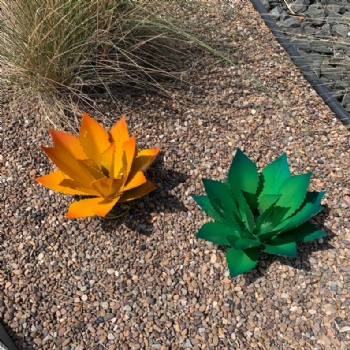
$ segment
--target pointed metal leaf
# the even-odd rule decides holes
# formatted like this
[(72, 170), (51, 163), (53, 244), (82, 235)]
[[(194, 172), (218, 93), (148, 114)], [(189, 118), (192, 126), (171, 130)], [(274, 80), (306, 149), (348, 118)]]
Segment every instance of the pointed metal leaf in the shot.
[(286, 256), (291, 257), (296, 257), (297, 255), (297, 247), (296, 242), (290, 242), (288, 243), (276, 245), (269, 245), (265, 244), (264, 249), (265, 252), (270, 254)]
[(262, 196), (259, 202), (258, 207), (259, 213), (261, 214), (263, 213), (279, 200), (281, 196), (280, 194), (264, 194), (266, 195)]
[(223, 219), (220, 214), (216, 212), (209, 200), (208, 196), (192, 196), (192, 197), (204, 212), (209, 216), (219, 222), (223, 221)]
[(327, 191), (323, 191), (321, 192), (307, 192), (305, 200), (305, 202), (310, 202), (315, 204), (320, 205), (321, 201), (324, 196), (326, 192)]
[(267, 165), (261, 172), (262, 178), (262, 184), (259, 184), (259, 187), (263, 186), (258, 199), (259, 203), (261, 199), (265, 194), (278, 194), (281, 187), (283, 183), (286, 179), (290, 177), (290, 171), (288, 165), (286, 152), (284, 154), (272, 162)]
[(242, 250), (236, 250), (232, 248), (228, 248), (226, 251), (226, 259), (230, 273), (230, 277), (232, 278), (244, 273), (252, 269), (257, 265), (260, 254), (260, 250), (259, 246), (254, 248), (248, 249), (244, 251)]
[(231, 164), (227, 180), (233, 192), (242, 191), (253, 194), (257, 194), (258, 182), (258, 171), (256, 166), (254, 162), (252, 161), (238, 148), (234, 157)]
[(279, 217), (283, 217), (288, 208), (284, 208), (276, 207), (274, 202), (257, 220), (255, 226), (256, 234), (262, 242), (272, 238), (276, 234), (274, 231), (276, 227), (281, 221), (276, 221)]
[(277, 201), (276, 206), (284, 207), (289, 209), (286, 213), (283, 219), (287, 218), (296, 212), (297, 209), (301, 206), (304, 201), (310, 181), (312, 173), (309, 173), (292, 176), (288, 178), (283, 182), (282, 186), (279, 191), (279, 194), (281, 194), (281, 198)]
[(253, 232), (254, 226), (255, 225), (254, 218), (253, 214), (247, 202), (245, 197), (241, 191), (237, 191), (237, 192), (233, 194), (237, 202), (238, 210), (247, 230), (250, 232)]
[(196, 237), (209, 241), (216, 244), (223, 245), (230, 245), (226, 238), (228, 235), (232, 235), (240, 237), (240, 235), (233, 227), (221, 222), (208, 222), (203, 225), (196, 234)]
[(276, 238), (276, 241), (285, 243), (294, 241), (298, 243), (304, 243), (309, 242), (326, 236), (328, 235), (324, 232), (320, 230), (315, 226), (308, 222), (306, 222), (296, 228), (281, 234)]
[(227, 241), (228, 241), (231, 247), (237, 250), (242, 250), (258, 246), (262, 245), (261, 244), (261, 243), (256, 237), (252, 236), (251, 238), (247, 238), (239, 236), (239, 237), (232, 235), (228, 235), (227, 237)]
[(210, 202), (212, 206), (215, 210), (225, 221), (242, 227), (245, 225), (241, 222), (240, 215), (236, 202), (232, 194), (228, 185), (221, 182), (208, 179), (203, 179), (203, 183)]
[(275, 208), (273, 213), (271, 216), (271, 218), (272, 224), (274, 228), (280, 225), (282, 222), (287, 212), (291, 209), (288, 207), (281, 207), (276, 204), (275, 203)]
[(285, 220), (275, 227), (274, 231), (276, 232), (279, 231), (279, 234), (297, 227), (304, 223), (319, 212), (323, 210), (323, 206), (318, 205), (311, 203), (306, 203), (296, 214), (292, 216)]

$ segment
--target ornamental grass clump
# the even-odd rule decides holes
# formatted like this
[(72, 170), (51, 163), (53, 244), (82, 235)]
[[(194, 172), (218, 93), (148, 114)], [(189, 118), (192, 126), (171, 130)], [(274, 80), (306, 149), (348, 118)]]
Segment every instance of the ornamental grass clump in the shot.
[(259, 173), (256, 166), (242, 151), (238, 149), (230, 167), (226, 183), (203, 178), (203, 182), (207, 196), (192, 196), (206, 214), (212, 217), (216, 221), (205, 223), (197, 232), (196, 237), (227, 247), (226, 258), (231, 278), (251, 270), (255, 267), (262, 252), (290, 257), (297, 257), (297, 243), (308, 242), (326, 236), (326, 234), (307, 221), (323, 209), (320, 203), (325, 192), (307, 192), (312, 173), (291, 176), (285, 153), (267, 166)]
[(77, 111), (79, 101), (92, 105), (95, 95), (102, 92), (114, 96), (114, 91), (123, 92), (131, 89), (160, 91), (163, 87), (162, 82), (180, 78), (183, 71), (189, 69), (182, 64), (192, 40), (186, 36), (187, 25), (183, 22), (181, 28), (175, 25), (175, 20), (171, 20), (167, 9), (169, 2), (163, 0), (147, 1), (113, 0), (0, 0), (0, 21), (2, 37), (0, 43), (0, 63), (3, 75), (14, 89), (16, 102), (38, 103), (57, 126), (65, 111)]
[(145, 177), (144, 173), (151, 164), (159, 152), (161, 148), (148, 149), (137, 151), (135, 136), (129, 136), (127, 125), (124, 115), (108, 132), (98, 123), (84, 112), (78, 137), (62, 131), (49, 130), (55, 147), (41, 147), (46, 154), (60, 170), (51, 173), (34, 179), (45, 186), (55, 191), (70, 195), (89, 196), (89, 198), (73, 202), (68, 209), (67, 218), (77, 218), (97, 215), (105, 217), (118, 202), (126, 202), (144, 196), (154, 189), (155, 185)]

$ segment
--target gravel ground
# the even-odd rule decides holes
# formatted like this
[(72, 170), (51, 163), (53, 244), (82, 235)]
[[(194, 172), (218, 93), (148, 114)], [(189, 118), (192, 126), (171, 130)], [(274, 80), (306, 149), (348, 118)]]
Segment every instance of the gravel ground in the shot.
[[(33, 103), (31, 110), (4, 105), (1, 129), (2, 150), (0, 161), (1, 176), (0, 293), (0, 316), (21, 349), (197, 349), (347, 349), (350, 338), (349, 306), (350, 302), (349, 274), (350, 224), (350, 148), (349, 133), (312, 89), (276, 42), (249, 2), (232, 2), (235, 11), (227, 4), (218, 4), (209, 12), (198, 13), (193, 17), (221, 27), (218, 42), (231, 51), (239, 70), (211, 56), (199, 57), (189, 78), (192, 83), (190, 90), (174, 90), (172, 100), (153, 95), (125, 98), (123, 111), (127, 116), (130, 130), (137, 134), (139, 148), (162, 146), (162, 154), (147, 174), (159, 187), (146, 198), (134, 202), (130, 213), (115, 222), (96, 218), (68, 221), (64, 217), (71, 198), (50, 191), (34, 182), (32, 178), (52, 171), (52, 166), (38, 146), (51, 143), (47, 128), (39, 123), (41, 112)], [(327, 190), (324, 202), (326, 210), (317, 217), (318, 224), (329, 234), (329, 238), (300, 246), (298, 259), (264, 257), (255, 270), (233, 280), (229, 279), (223, 251), (209, 243), (195, 238), (194, 234), (208, 218), (196, 206), (190, 195), (203, 193), (201, 178), (224, 179), (236, 147), (240, 148), (262, 167), (286, 151), (293, 174), (313, 171), (311, 190)], [(95, 106), (115, 121), (119, 117), (108, 101), (102, 101)], [(259, 87), (247, 77), (248, 72), (265, 86)]]

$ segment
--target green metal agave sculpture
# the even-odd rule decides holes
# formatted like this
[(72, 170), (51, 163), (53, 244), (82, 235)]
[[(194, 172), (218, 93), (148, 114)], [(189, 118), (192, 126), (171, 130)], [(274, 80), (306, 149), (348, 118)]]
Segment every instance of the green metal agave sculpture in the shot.
[(231, 277), (235, 277), (250, 270), (255, 267), (262, 252), (291, 257), (297, 257), (297, 243), (308, 242), (326, 236), (326, 233), (322, 231), (307, 221), (323, 209), (320, 203), (325, 192), (307, 192), (312, 173), (296, 175), (290, 175), (286, 153), (269, 164), (259, 173), (256, 165), (238, 148), (230, 167), (226, 183), (203, 178), (203, 182), (207, 196), (192, 196), (196, 202), (206, 214), (212, 217), (216, 221), (205, 223), (197, 232), (196, 237), (221, 245), (228, 246), (226, 253), (226, 258)]

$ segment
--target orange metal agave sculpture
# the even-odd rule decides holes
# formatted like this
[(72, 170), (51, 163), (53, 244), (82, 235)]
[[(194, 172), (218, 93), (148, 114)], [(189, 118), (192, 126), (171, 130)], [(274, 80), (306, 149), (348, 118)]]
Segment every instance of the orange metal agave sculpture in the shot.
[(105, 217), (117, 202), (129, 201), (143, 196), (155, 189), (155, 185), (145, 177), (144, 173), (153, 161), (159, 152), (160, 148), (149, 149), (137, 151), (135, 135), (130, 137), (124, 115), (108, 132), (98, 123), (86, 113), (84, 112), (78, 137), (62, 131), (49, 130), (55, 147), (41, 147), (46, 154), (60, 170), (51, 173), (34, 179), (48, 188), (65, 194), (89, 196), (88, 198), (73, 202), (68, 209), (67, 218), (76, 218), (87, 217), (96, 215)]

